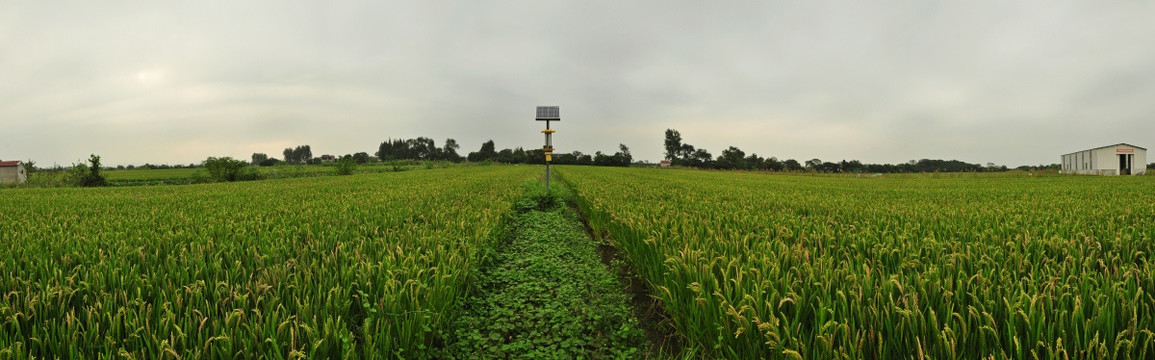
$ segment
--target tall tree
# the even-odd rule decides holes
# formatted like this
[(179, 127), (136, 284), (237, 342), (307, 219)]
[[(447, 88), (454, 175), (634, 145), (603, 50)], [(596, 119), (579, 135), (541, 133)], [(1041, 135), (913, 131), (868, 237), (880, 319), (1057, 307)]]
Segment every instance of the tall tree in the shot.
[(312, 153), (310, 145), (304, 145), (300, 148), (302, 148), (300, 156), (299, 161), (303, 161), (301, 162), (307, 161), (313, 158), (313, 153)]
[(267, 160), (268, 159), (268, 155), (263, 153), (253, 153), (251, 157), (251, 164), (253, 165), (257, 165)]
[(713, 157), (707, 150), (703, 149), (696, 149), (693, 153), (688, 162), (693, 166), (700, 167), (713, 167)]
[(456, 162), (461, 160), (461, 156), (456, 152), (460, 147), (454, 138), (447, 138), (443, 146), (442, 151), (443, 157), (447, 160)]
[(357, 164), (363, 164), (369, 161), (370, 157), (366, 152), (358, 152), (354, 154), (353, 153), (352, 157)]
[(785, 161), (784, 160), (783, 165), (786, 170), (792, 171), (796, 171), (803, 170), (804, 168), (797, 160), (793, 159), (789, 159)]
[(717, 167), (724, 169), (746, 169), (745, 154), (742, 150), (734, 146), (730, 146), (721, 153), (717, 160)]
[(622, 166), (629, 166), (632, 162), (632, 156), (630, 150), (627, 146), (623, 144), (619, 144), (619, 152), (614, 155), (617, 165)]
[(665, 132), (664, 148), (665, 146), (665, 158), (671, 160), (678, 158), (682, 149), (682, 138), (679, 132), (673, 129), (667, 129)]
[(815, 158), (816, 159), (809, 160), (805, 162), (805, 166), (810, 169), (815, 170), (816, 170), (821, 167), (822, 163), (824, 162), (819, 159)]
[(482, 144), (481, 149), (477, 152), (473, 152), (468, 155), (468, 160), (471, 162), (478, 162), (488, 160), (495, 160), (498, 155), (495, 149), (495, 145), (493, 140), (488, 140)]
[(436, 153), (437, 148), (433, 139), (424, 137), (417, 137), (419, 138), (407, 140), (408, 147), (412, 152), (412, 158), (422, 160), (427, 160), (433, 158)]

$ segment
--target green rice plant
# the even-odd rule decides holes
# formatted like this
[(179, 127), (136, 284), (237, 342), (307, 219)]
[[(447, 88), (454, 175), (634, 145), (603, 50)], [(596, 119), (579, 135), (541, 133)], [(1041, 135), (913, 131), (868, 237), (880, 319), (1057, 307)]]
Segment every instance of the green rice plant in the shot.
[(912, 359), (1037, 358), (1149, 358), (1155, 355), (1155, 276), (1150, 259), (1155, 247), (1155, 184), (1147, 177), (1107, 177), (952, 174), (867, 177), (766, 174), (661, 169), (562, 167), (557, 171), (572, 188), (594, 231), (607, 236), (625, 253), (672, 318), (680, 336), (703, 358)]
[(528, 167), (464, 167), (411, 172), (161, 187), (0, 189), (0, 283), (0, 357), (91, 358), (129, 357), (155, 359), (174, 358), (424, 358), (439, 343), (455, 315), (457, 302), (468, 290), (468, 274), (478, 266), (479, 252), (492, 242), (527, 179), (537, 173)]

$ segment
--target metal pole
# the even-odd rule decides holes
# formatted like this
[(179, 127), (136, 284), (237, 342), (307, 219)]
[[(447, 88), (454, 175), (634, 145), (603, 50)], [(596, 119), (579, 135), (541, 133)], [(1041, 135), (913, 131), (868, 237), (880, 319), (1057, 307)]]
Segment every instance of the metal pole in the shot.
[[(550, 195), (550, 161), (546, 161), (545, 183), (546, 185), (546, 195)], [(545, 134), (546, 140), (546, 147), (552, 147), (550, 132)], [(546, 130), (550, 130), (550, 121), (546, 120)]]
[(546, 129), (540, 132), (544, 134), (545, 142), (542, 148), (545, 159), (545, 183), (547, 195), (551, 193), (550, 184), (551, 171), (550, 170), (551, 156), (554, 149), (552, 143), (552, 135), (555, 131), (550, 128), (550, 121), (560, 121), (559, 106), (538, 106), (535, 121), (546, 121)]

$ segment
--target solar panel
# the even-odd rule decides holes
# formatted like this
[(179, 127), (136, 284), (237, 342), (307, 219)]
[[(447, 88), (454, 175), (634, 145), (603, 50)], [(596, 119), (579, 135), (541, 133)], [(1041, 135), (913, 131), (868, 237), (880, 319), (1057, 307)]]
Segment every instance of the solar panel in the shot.
[(536, 109), (536, 120), (543, 121), (560, 121), (559, 106), (538, 106)]

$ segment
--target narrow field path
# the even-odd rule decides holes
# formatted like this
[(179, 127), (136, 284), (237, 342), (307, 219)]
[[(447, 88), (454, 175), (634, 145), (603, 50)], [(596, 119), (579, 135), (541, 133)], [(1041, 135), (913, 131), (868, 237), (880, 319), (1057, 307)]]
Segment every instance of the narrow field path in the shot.
[(456, 359), (630, 359), (643, 357), (648, 345), (645, 335), (632, 315), (628, 295), (613, 273), (602, 263), (594, 242), (589, 238), (575, 211), (555, 197), (529, 198), (519, 205), (508, 242), (500, 246), (481, 271), (478, 285), (481, 291), (468, 299), (455, 327), (455, 341), (445, 348), (446, 357)]

